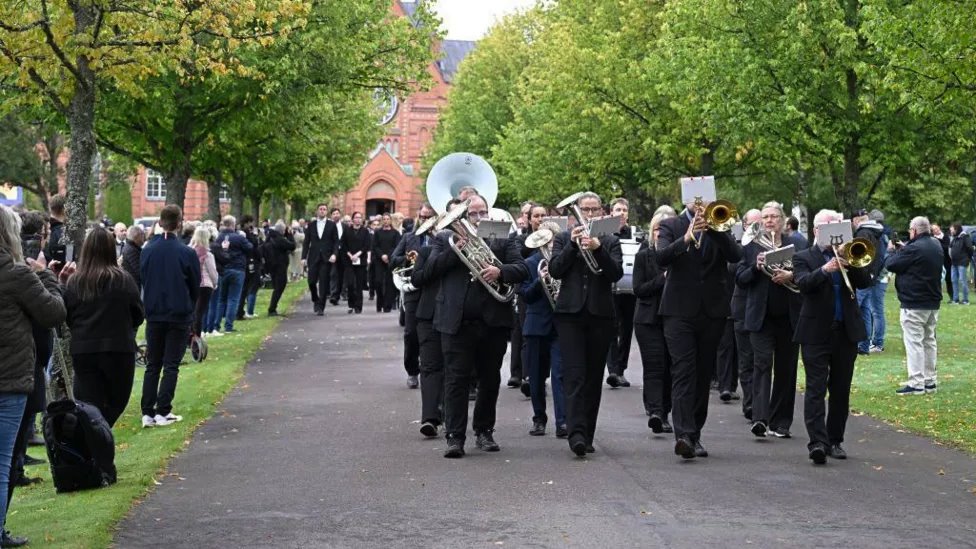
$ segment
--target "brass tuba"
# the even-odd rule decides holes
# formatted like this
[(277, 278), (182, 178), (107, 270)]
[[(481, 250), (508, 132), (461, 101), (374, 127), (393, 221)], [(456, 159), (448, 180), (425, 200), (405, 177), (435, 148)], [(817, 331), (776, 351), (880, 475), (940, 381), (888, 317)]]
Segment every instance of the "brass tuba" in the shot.
[[(562, 211), (566, 211), (575, 218), (577, 222), (583, 229), (584, 236), (589, 236), (589, 223), (583, 216), (578, 204), (578, 201), (585, 192), (578, 192), (566, 198), (556, 206), (557, 210)], [(603, 271), (599, 266), (592, 250), (586, 249), (580, 246), (580, 253), (588, 269), (595, 274), (599, 274)], [(577, 242), (578, 247), (580, 242)]]
[[(754, 241), (760, 248), (766, 252), (770, 252), (778, 249), (775, 244), (774, 236), (763, 228), (761, 222), (755, 222), (748, 227), (742, 238), (742, 245), (745, 246)], [(764, 264), (762, 268), (763, 272), (770, 277), (775, 276), (775, 270), (782, 270), (793, 271), (792, 259), (780, 263), (772, 264)], [(783, 286), (794, 293), (800, 293), (799, 287), (792, 281), (783, 284)]]
[(551, 247), (554, 236), (553, 231), (545, 228), (541, 228), (527, 236), (525, 243), (526, 247), (532, 249), (539, 249), (542, 256), (542, 258), (537, 267), (537, 271), (544, 291), (553, 309), (555, 309), (556, 303), (561, 285), (561, 281), (554, 278), (548, 273), (548, 265), (551, 259)]
[[(491, 296), (501, 302), (509, 302), (514, 298), (515, 289), (513, 285), (505, 284), (498, 280), (490, 282), (481, 277), (481, 272), (489, 266), (502, 267), (502, 263), (497, 258), (483, 239), (478, 236), (476, 228), (469, 223), (465, 218), (470, 200), (470, 198), (455, 206), (445, 214), (437, 224), (437, 230), (449, 229), (453, 233), (448, 240), (450, 248), (454, 251), (471, 273), (472, 280), (478, 280), (488, 291)], [(464, 243), (460, 245), (456, 241), (455, 236), (463, 237)]]
[[(710, 230), (721, 232), (728, 232), (739, 220), (738, 212), (736, 206), (729, 201), (725, 200), (717, 200), (710, 202), (707, 207), (703, 207), (703, 201), (701, 197), (696, 197), (695, 202), (693, 207), (696, 213), (701, 212), (704, 219)], [(695, 244), (696, 249), (701, 247), (701, 239), (693, 234), (692, 238)]]

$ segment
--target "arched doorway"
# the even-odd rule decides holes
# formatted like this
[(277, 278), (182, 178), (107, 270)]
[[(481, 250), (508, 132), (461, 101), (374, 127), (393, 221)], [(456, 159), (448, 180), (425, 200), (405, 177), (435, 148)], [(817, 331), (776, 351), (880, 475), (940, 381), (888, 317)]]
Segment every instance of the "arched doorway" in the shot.
[(381, 180), (371, 185), (368, 189), (366, 195), (366, 217), (394, 212), (396, 205), (396, 191), (394, 187), (386, 181)]

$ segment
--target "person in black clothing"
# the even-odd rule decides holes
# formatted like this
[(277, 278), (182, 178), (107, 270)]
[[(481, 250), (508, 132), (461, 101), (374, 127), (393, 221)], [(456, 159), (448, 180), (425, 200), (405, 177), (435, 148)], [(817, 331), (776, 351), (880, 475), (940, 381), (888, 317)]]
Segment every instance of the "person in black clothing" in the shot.
[(351, 227), (346, 228), (343, 233), (341, 245), (345, 256), (344, 261), (346, 272), (343, 279), (346, 286), (346, 291), (348, 306), (348, 313), (362, 314), (363, 302), (363, 291), (365, 287), (367, 266), (369, 259), (371, 238), (368, 230), (363, 224), (363, 214), (355, 211), (352, 216), (352, 222)]
[(658, 264), (668, 270), (667, 281), (663, 290), (659, 314), (664, 318), (664, 332), (672, 362), (672, 395), (673, 409), (672, 422), (676, 436), (675, 454), (687, 459), (709, 455), (699, 439), (707, 417), (708, 397), (715, 364), (717, 347), (725, 324), (730, 315), (729, 274), (728, 263), (741, 261), (742, 249), (730, 233), (710, 230), (701, 212), (690, 204), (676, 217), (661, 222), (657, 251)]
[(251, 245), (250, 249), (246, 252), (246, 265), (244, 283), (236, 315), (237, 320), (254, 317), (257, 293), (261, 286), (261, 276), (263, 272), (263, 259), (260, 250), (261, 241), (259, 235), (259, 230), (255, 225), (253, 215), (243, 215), (241, 222), (241, 228), (245, 237)]
[(123, 270), (131, 276), (136, 283), (137, 287), (142, 288), (142, 282), (140, 272), (140, 261), (142, 248), (146, 238), (145, 231), (141, 225), (136, 224), (128, 228), (126, 235), (127, 237), (122, 249), (122, 259), (121, 266)]
[(648, 417), (648, 426), (655, 434), (664, 433), (672, 433), (673, 429), (668, 420), (671, 409), (671, 389), (670, 358), (667, 350), (662, 321), (658, 314), (661, 294), (664, 288), (667, 272), (658, 266), (656, 258), (656, 245), (660, 222), (672, 216), (667, 213), (659, 213), (653, 218), (650, 226), (651, 242), (642, 247), (635, 258), (633, 277), (633, 288), (637, 300), (634, 322), (637, 342), (640, 349), (643, 368), (643, 403)]
[[(764, 437), (768, 434), (782, 438), (790, 438), (796, 391), (798, 347), (792, 340), (800, 305), (800, 296), (784, 286), (794, 278), (791, 272), (779, 268), (773, 278), (764, 273), (766, 250), (754, 239), (744, 249), (742, 261), (738, 265), (735, 283), (746, 291), (744, 329), (749, 332), (753, 355), (752, 394), (753, 423), (750, 431), (757, 437)], [(761, 211), (763, 228), (777, 248), (790, 245), (797, 246), (801, 243), (783, 232), (785, 214), (780, 203), (768, 202)]]
[[(849, 411), (850, 387), (857, 355), (857, 343), (866, 337), (866, 330), (857, 301), (843, 281), (840, 269), (845, 268), (852, 286), (856, 288), (867, 288), (871, 282), (868, 270), (848, 267), (845, 260), (835, 257), (833, 248), (812, 244), (809, 248), (793, 256), (794, 279), (801, 292), (802, 303), (793, 340), (801, 345), (803, 362), (806, 374), (806, 387), (804, 393), (804, 417), (809, 439), (808, 456), (816, 464), (825, 464), (827, 454), (837, 459), (846, 459), (846, 452), (842, 447)], [(821, 224), (841, 221), (841, 214), (828, 210), (823, 210), (814, 217), (814, 231), (816, 236)], [(825, 418), (825, 398), (829, 390), (827, 412)]]
[(287, 225), (282, 221), (278, 221), (273, 228), (267, 230), (267, 241), (263, 244), (265, 252), (263, 255), (265, 271), (271, 275), (273, 289), (268, 308), (268, 316), (278, 316), (277, 306), (288, 282), (288, 269), (290, 254), (294, 251), (296, 246), (293, 235)]
[(421, 392), (421, 423), (420, 432), (428, 438), (437, 437), (438, 429), (443, 423), (444, 413), (444, 359), (442, 351), (441, 335), (434, 326), (435, 309), (440, 286), (440, 277), (433, 274), (428, 267), (428, 260), (432, 251), (433, 236), (428, 234), (420, 235), (422, 242), (410, 278), (411, 283), (416, 289), (415, 293), (419, 294), (415, 312), (417, 337), (419, 349), (420, 384)]
[[(443, 231), (435, 240), (429, 267), (431, 276), (442, 278), (433, 325), (442, 335), (446, 379), (445, 383), (444, 412), (447, 442), (446, 459), (463, 457), (468, 415), (469, 380), (473, 370), (478, 379), (478, 387), (472, 423), (477, 447), (487, 452), (499, 451), (499, 447), (493, 438), (498, 392), (501, 380), (500, 371), (513, 319), (510, 302), (498, 301), (490, 295), (480, 280), (473, 280), (470, 271), (450, 247), (449, 231)], [(513, 285), (527, 279), (527, 271), (514, 237), (490, 239), (485, 242), (502, 266), (488, 266), (478, 275), (485, 281)], [(468, 200), (467, 219), (474, 226), (488, 217), (488, 206), (482, 197), (475, 195)], [(462, 236), (454, 236), (455, 246), (467, 246)]]
[(951, 276), (953, 285), (953, 292), (951, 296), (951, 302), (958, 304), (969, 304), (969, 294), (967, 270), (973, 258), (974, 248), (972, 240), (969, 234), (963, 231), (961, 223), (956, 222), (950, 228), (951, 239), (950, 244)]
[[(733, 323), (733, 330), (737, 360), (739, 382), (742, 388), (742, 412), (744, 417), (751, 422), (753, 418), (753, 390), (752, 386), (754, 355), (749, 331), (745, 327), (745, 315), (747, 291), (735, 283), (735, 277), (739, 263), (729, 263), (730, 280), (733, 286), (730, 310)], [(743, 227), (748, 228), (753, 224), (761, 221), (761, 211), (757, 209), (751, 209), (744, 214), (742, 221)], [(791, 233), (795, 237), (799, 233)]]
[(954, 288), (952, 280), (952, 264), (950, 246), (951, 248), (951, 239), (950, 235), (942, 231), (940, 225), (932, 223), (931, 226), (931, 236), (940, 242), (944, 256), (943, 261), (946, 293), (951, 302), (951, 297), (954, 293)]
[[(631, 345), (634, 331), (634, 316), (637, 299), (632, 292), (619, 291), (615, 288), (613, 295), (613, 302), (615, 310), (615, 318), (616, 334), (612, 337), (607, 359), (608, 376), (606, 382), (611, 387), (630, 387), (630, 383), (624, 375), (628, 365)], [(621, 216), (621, 230), (615, 235), (621, 240), (630, 240), (634, 238), (631, 227), (628, 223), (629, 203), (625, 198), (617, 198), (611, 204), (611, 214)]]
[(68, 280), (64, 292), (64, 299), (67, 312), (67, 323), (72, 335), (70, 347), (74, 369), (74, 394), (77, 399), (94, 405), (102, 414), (110, 426), (114, 425), (125, 409), (130, 397), (135, 372), (136, 331), (144, 319), (143, 305), (136, 282), (117, 265), (114, 235), (97, 225), (84, 240), (77, 270)]
[[(419, 343), (417, 331), (416, 309), (421, 295), (416, 291), (404, 292), (403, 299), (404, 321), (404, 367), (408, 376), (407, 383), (409, 388), (414, 389), (419, 387), (418, 375), (420, 374), (419, 359)], [(392, 255), (391, 267), (395, 269), (403, 267), (415, 261), (421, 247), (425, 245), (427, 235), (418, 236), (411, 232), (407, 232), (402, 237)], [(432, 207), (424, 202), (418, 213), (418, 220), (420, 224), (433, 217), (435, 213)]]
[(341, 297), (345, 290), (344, 280), (344, 276), (347, 269), (346, 257), (342, 247), (342, 242), (345, 231), (349, 228), (347, 224), (342, 221), (342, 212), (337, 208), (332, 208), (330, 212), (330, 217), (334, 224), (337, 231), (337, 251), (336, 249), (337, 261), (332, 266), (330, 277), (330, 295), (329, 300), (332, 305), (337, 306)]
[(308, 267), (308, 281), (315, 314), (319, 316), (324, 316), (325, 304), (330, 292), (330, 277), (331, 265), (335, 263), (337, 259), (338, 235), (336, 225), (326, 217), (328, 206), (324, 203), (320, 203), (317, 207), (317, 219), (307, 224), (302, 253), (302, 265)]
[(49, 224), (50, 228), (49, 232), (49, 236), (45, 250), (45, 256), (48, 261), (58, 261), (63, 267), (67, 262), (67, 247), (61, 241), (64, 235), (65, 227), (65, 207), (66, 197), (62, 193), (51, 197), (49, 204), (50, 214)]
[[(584, 236), (584, 227), (577, 226), (556, 236), (548, 269), (551, 276), (562, 282), (554, 311), (554, 321), (557, 330), (563, 366), (563, 380), (569, 448), (578, 456), (595, 451), (593, 444), (601, 397), (601, 389), (608, 350), (615, 331), (611, 286), (623, 276), (622, 255), (618, 238), (614, 234), (601, 237)], [(599, 196), (587, 191), (578, 200), (578, 206), (586, 220), (600, 216), (603, 210)], [(600, 274), (594, 274), (587, 266), (582, 255), (584, 249), (592, 253), (600, 269)]]
[(400, 234), (392, 227), (390, 214), (383, 214), (382, 221), (382, 227), (373, 234), (372, 245), (372, 259), (374, 266), (374, 283), (376, 287), (376, 310), (388, 313), (392, 311), (397, 292), (393, 284), (392, 275), (392, 269), (390, 263), (392, 255), (400, 239)]

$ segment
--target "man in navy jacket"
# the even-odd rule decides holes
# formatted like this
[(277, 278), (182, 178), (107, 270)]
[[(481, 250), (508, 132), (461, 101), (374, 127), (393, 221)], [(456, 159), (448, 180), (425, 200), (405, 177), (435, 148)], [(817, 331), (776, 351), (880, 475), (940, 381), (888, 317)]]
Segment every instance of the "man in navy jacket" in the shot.
[(141, 403), (143, 427), (163, 426), (179, 421), (183, 418), (172, 413), (172, 403), (175, 393), (180, 363), (185, 353), (189, 331), (200, 286), (201, 270), (195, 251), (182, 243), (177, 232), (182, 220), (182, 211), (177, 205), (166, 205), (161, 212), (159, 223), (165, 233), (153, 237), (142, 252), (140, 262), (141, 277), (144, 285), (143, 296), (146, 316), (147, 362), (144, 378)]

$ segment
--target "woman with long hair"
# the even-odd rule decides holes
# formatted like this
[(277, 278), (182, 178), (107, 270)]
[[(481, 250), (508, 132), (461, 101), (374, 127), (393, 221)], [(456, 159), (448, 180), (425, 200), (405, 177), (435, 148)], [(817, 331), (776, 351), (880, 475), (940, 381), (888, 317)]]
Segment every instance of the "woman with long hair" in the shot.
[[(211, 230), (205, 226), (200, 226), (195, 229), (189, 245), (196, 252), (201, 268), (201, 275), (200, 290), (195, 307), (192, 328), (193, 334), (199, 337), (203, 334), (201, 330), (208, 312), (210, 303), (213, 293), (217, 286), (218, 276), (214, 254), (210, 250), (210, 243), (212, 235)], [(223, 335), (217, 332), (218, 335)]]
[(25, 260), (22, 249), (20, 217), (9, 207), (0, 205), (0, 327), (0, 347), (6, 351), (0, 355), (0, 531), (2, 535), (0, 542), (4, 547), (24, 545), (28, 540), (10, 536), (3, 526), (10, 496), (10, 474), (15, 445), (27, 443), (17, 440), (28, 396), (34, 388), (35, 345), (32, 324), (49, 329), (61, 323), (65, 317), (65, 309), (58, 283), (52, 272), (46, 269), (46, 261), (42, 258)]
[(134, 376), (137, 328), (144, 321), (144, 312), (139, 290), (131, 276), (118, 266), (114, 236), (103, 227), (95, 227), (84, 240), (76, 272), (68, 280), (64, 292), (67, 320), (72, 335), (70, 347), (75, 373), (74, 390), (76, 399), (90, 403), (98, 408), (110, 426), (114, 425), (123, 412), (129, 400)]

